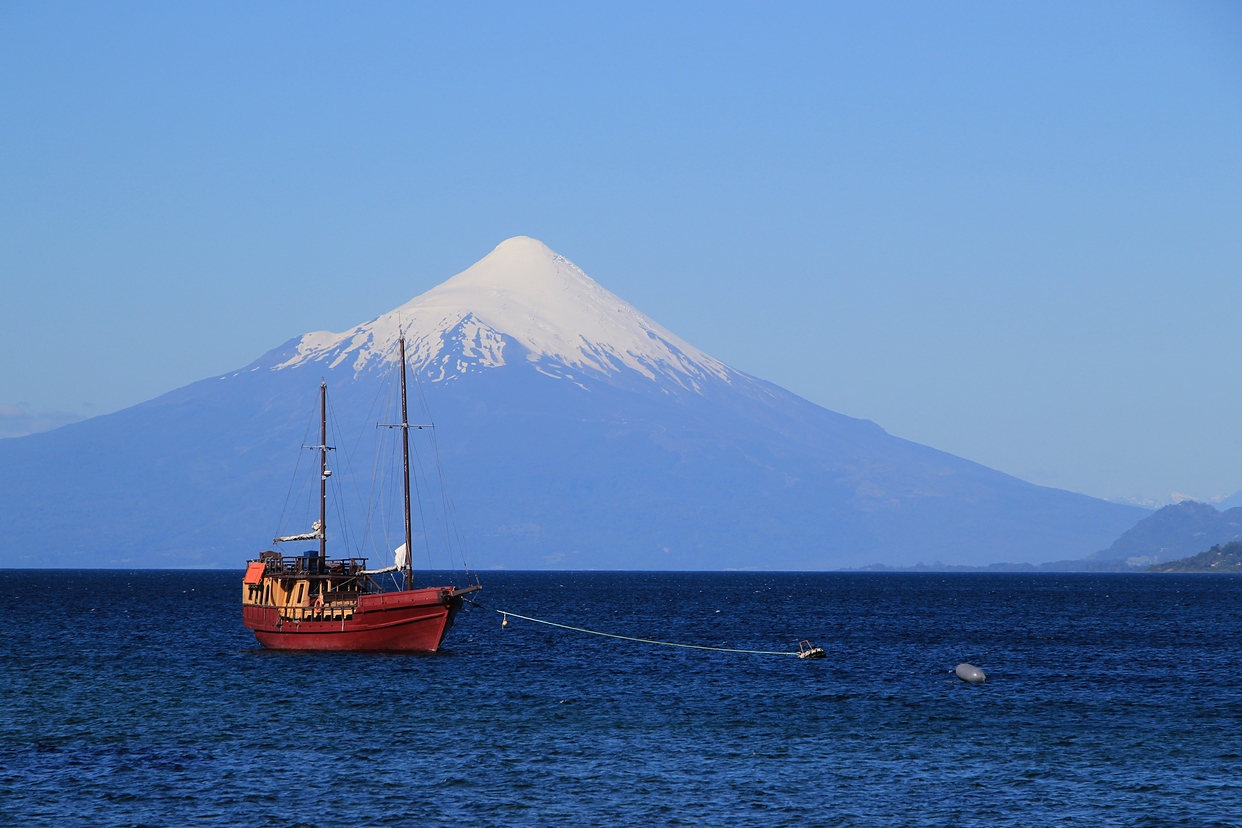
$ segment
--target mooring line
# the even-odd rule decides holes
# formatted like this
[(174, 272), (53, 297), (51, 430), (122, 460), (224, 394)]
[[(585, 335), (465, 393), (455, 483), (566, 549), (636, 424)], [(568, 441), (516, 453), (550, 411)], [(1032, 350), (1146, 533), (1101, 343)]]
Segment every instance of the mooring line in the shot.
[(765, 655), (798, 656), (798, 651), (767, 651), (707, 646), (662, 641), (610, 633), (548, 621), (486, 606), (465, 597), (465, 601), (481, 609), (493, 611), (507, 617), (511, 617), (558, 628), (594, 635), (655, 645), (724, 652)]

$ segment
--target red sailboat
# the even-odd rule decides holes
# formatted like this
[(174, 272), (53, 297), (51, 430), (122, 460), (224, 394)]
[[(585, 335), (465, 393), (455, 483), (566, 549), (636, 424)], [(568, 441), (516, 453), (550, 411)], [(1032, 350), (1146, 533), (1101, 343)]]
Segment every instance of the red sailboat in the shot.
[[(243, 621), (265, 648), (287, 650), (316, 650), (437, 651), (462, 604), (462, 596), (481, 589), (481, 585), (414, 587), (411, 563), (411, 515), (410, 506), (409, 429), (426, 427), (409, 424), (407, 413), (405, 339), (399, 338), (401, 422), (385, 426), (402, 429), (405, 545), (398, 549), (395, 565), (374, 571), (366, 568), (367, 558), (328, 558), (326, 538), (328, 464), (326, 453), (334, 448), (327, 445), (326, 382), (320, 382), (320, 445), (306, 447), (318, 450), (320, 463), (320, 514), (310, 533), (274, 538), (274, 543), (318, 540), (318, 553), (287, 557), (276, 551), (266, 551), (247, 563), (242, 596)], [(401, 574), (404, 588), (385, 591), (374, 575), (395, 571)]]

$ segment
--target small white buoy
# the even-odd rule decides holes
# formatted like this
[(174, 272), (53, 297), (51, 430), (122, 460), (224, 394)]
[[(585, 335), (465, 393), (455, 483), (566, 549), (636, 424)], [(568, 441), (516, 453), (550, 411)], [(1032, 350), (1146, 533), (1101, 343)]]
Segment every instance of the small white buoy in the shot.
[(506, 628), (509, 624), (506, 613), (502, 613), (502, 629)]
[(968, 683), (983, 683), (986, 679), (986, 675), (981, 669), (968, 663), (961, 663), (956, 666), (955, 671), (955, 675), (960, 679)]

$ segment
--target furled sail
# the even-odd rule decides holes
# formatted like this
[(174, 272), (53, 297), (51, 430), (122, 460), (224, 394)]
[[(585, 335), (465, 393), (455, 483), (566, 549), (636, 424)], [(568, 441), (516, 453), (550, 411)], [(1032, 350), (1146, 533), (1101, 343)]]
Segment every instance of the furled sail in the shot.
[(321, 522), (315, 521), (313, 525), (313, 531), (309, 533), (274, 538), (272, 543), (278, 543), (296, 541), (300, 541), (319, 540), (324, 538), (323, 527)]
[(406, 569), (409, 558), (408, 549), (405, 543), (404, 543), (394, 551), (394, 564), (390, 566), (373, 570), (364, 570), (364, 574), (378, 574)]

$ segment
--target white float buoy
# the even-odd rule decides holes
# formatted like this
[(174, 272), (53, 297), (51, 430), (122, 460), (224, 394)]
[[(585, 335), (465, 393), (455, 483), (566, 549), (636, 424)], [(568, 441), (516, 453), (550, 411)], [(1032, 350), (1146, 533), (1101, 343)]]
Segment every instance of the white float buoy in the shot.
[(963, 681), (970, 683), (983, 683), (986, 679), (986, 675), (981, 669), (968, 663), (961, 663), (956, 666), (955, 671), (955, 675)]
[(509, 627), (509, 622), (506, 614), (502, 612), (502, 629)]

